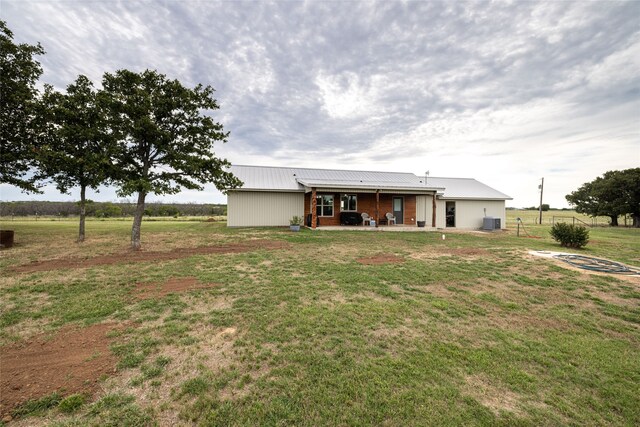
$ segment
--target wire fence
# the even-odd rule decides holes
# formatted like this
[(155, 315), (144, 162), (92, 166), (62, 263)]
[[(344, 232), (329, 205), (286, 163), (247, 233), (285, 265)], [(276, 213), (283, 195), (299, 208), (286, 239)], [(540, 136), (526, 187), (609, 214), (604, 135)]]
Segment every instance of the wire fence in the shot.
[[(521, 223), (527, 225), (547, 225), (551, 226), (558, 222), (562, 222), (591, 227), (609, 227), (611, 224), (611, 218), (602, 216), (596, 217), (590, 217), (585, 215), (577, 214), (573, 211), (569, 211), (564, 214), (559, 215), (552, 212), (543, 212), (542, 224), (540, 223), (538, 211), (526, 210), (507, 210), (507, 223), (515, 225), (520, 217)], [(618, 217), (618, 226), (623, 227), (632, 227), (633, 221), (630, 215), (622, 215)]]
[[(7, 222), (19, 221), (23, 222), (28, 221), (32, 221), (37, 222), (41, 221), (66, 222), (79, 222), (79, 216), (74, 215), (70, 216), (46, 215), (30, 215), (26, 216), (10, 215), (8, 216), (0, 216), (0, 222), (9, 223)], [(206, 216), (144, 216), (143, 221), (157, 222), (158, 221), (166, 221), (183, 222), (187, 221), (200, 222), (221, 222), (227, 219), (226, 215), (210, 215)], [(123, 215), (116, 217), (101, 218), (90, 216), (85, 217), (87, 222), (122, 221), (132, 221), (134, 216), (128, 215)]]

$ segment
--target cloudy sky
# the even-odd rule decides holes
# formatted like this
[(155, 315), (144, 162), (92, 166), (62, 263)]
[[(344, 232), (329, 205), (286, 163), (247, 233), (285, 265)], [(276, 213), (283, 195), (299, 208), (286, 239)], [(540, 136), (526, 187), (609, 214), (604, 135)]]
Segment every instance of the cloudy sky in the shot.
[[(215, 86), (221, 109), (214, 115), (231, 132), (230, 143), (216, 147), (216, 153), (237, 164), (399, 171), (435, 176), (474, 177), (514, 197), (509, 206), (537, 206), (539, 178), (545, 177), (545, 202), (558, 207), (566, 206), (564, 195), (606, 171), (640, 166), (640, 1), (471, 2), (262, 2), (66, 0), (0, 0), (0, 14), (20, 42), (41, 43), (47, 52), (40, 60), (45, 70), (41, 80), (62, 89), (80, 74), (88, 75), (98, 86), (104, 71), (155, 69), (190, 86), (200, 83)], [(78, 194), (63, 196), (51, 187), (41, 196), (26, 195), (13, 188), (2, 186), (2, 200), (34, 199), (75, 200)], [(184, 192), (164, 200), (220, 202), (226, 198), (209, 186), (204, 192)], [(93, 200), (116, 200), (114, 189), (103, 189)]]

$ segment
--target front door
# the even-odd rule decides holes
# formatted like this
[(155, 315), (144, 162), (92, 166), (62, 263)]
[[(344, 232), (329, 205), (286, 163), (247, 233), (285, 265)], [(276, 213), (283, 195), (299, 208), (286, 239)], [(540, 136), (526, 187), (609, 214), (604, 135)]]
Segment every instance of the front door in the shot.
[(393, 197), (393, 215), (395, 216), (396, 220), (396, 224), (403, 224), (404, 212), (404, 198), (402, 197)]

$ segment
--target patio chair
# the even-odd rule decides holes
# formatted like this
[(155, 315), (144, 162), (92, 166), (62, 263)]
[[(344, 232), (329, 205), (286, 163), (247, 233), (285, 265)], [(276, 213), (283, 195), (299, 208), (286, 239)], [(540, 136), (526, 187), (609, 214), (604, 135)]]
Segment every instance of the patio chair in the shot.
[(388, 223), (388, 225), (396, 225), (396, 217), (391, 213), (387, 212), (385, 215), (387, 219)]
[(363, 213), (361, 214), (363, 222), (363, 226), (366, 225), (371, 225), (371, 218), (367, 213)]

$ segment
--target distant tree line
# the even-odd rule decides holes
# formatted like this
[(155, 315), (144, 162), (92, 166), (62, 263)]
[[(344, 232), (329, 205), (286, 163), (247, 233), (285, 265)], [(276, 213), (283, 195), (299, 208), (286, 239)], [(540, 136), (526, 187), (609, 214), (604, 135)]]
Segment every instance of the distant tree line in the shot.
[[(541, 209), (543, 211), (548, 211), (551, 209), (549, 204), (542, 204)], [(537, 210), (541, 207), (537, 206), (532, 206), (530, 207), (526, 207), (522, 209), (529, 210)], [(553, 210), (558, 210), (556, 209), (555, 209)]]
[[(57, 216), (61, 217), (78, 216), (80, 212), (80, 205), (76, 202), (21, 201), (14, 202), (0, 202), (0, 216), (33, 216), (37, 215), (44, 216)], [(226, 215), (226, 205), (222, 204), (171, 203), (150, 202), (145, 204), (144, 216), (172, 217), (177, 216), (217, 216)], [(135, 215), (136, 203), (122, 202), (115, 203), (109, 202), (94, 202), (90, 201), (86, 204), (85, 215), (94, 217), (107, 218), (129, 216)]]

